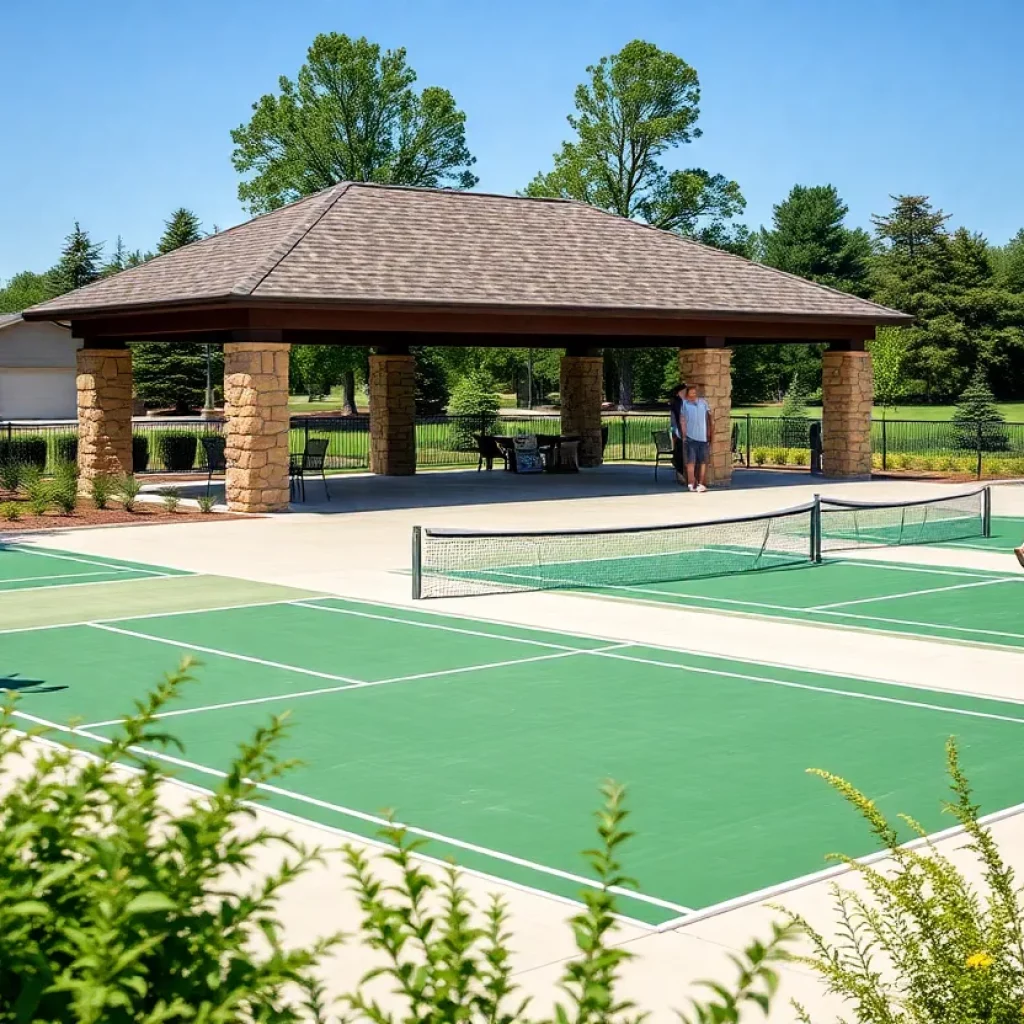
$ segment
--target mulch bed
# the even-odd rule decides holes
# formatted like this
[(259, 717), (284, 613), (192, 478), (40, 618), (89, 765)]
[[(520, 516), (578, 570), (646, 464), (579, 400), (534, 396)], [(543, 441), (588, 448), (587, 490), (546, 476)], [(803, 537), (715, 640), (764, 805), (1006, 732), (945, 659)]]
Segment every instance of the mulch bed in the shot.
[(75, 511), (67, 515), (53, 509), (42, 515), (32, 515), (29, 511), (27, 501), (22, 497), (0, 489), (0, 506), (9, 502), (19, 506), (21, 514), (17, 520), (0, 519), (0, 533), (49, 530), (116, 525), (153, 525), (157, 524), (219, 521), (252, 517), (220, 513), (201, 513), (197, 508), (181, 505), (174, 513), (170, 512), (161, 504), (138, 501), (133, 511), (127, 511), (116, 502), (104, 509), (97, 509), (89, 498), (81, 498)]

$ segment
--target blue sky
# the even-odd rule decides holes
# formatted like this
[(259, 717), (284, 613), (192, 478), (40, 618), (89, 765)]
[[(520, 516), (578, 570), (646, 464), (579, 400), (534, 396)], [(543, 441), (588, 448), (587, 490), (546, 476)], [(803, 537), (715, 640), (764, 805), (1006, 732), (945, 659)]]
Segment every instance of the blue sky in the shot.
[(129, 248), (152, 248), (171, 209), (183, 204), (195, 210), (207, 228), (231, 226), (247, 216), (237, 200), (229, 130), (248, 118), (250, 104), (297, 70), (315, 33), (330, 31), (366, 36), (386, 47), (405, 46), (421, 83), (448, 87), (468, 116), (468, 139), (483, 191), (513, 192), (546, 166), (569, 130), (565, 118), (587, 65), (633, 38), (644, 38), (687, 59), (701, 75), (703, 137), (677, 154), (678, 166), (701, 166), (737, 179), (749, 203), (744, 220), (760, 226), (794, 183), (834, 183), (851, 208), (851, 223), (867, 225), (870, 214), (886, 210), (890, 193), (926, 193), (953, 218), (1001, 244), (1024, 224), (1024, 81), (1019, 42), (1024, 36), (1022, 0), (714, 0), (475, 0), (173, 0), (164, 4), (146, 0), (0, 0), (4, 44), (0, 80), (0, 281), (21, 269), (43, 270), (52, 264), (75, 218), (109, 248), (120, 233)]

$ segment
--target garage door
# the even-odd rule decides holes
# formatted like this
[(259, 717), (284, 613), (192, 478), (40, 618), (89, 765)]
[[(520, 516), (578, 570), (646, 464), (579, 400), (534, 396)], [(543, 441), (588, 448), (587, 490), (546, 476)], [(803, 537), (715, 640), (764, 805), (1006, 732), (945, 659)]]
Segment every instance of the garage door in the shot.
[(72, 419), (76, 417), (76, 375), (73, 369), (48, 370), (12, 369), (0, 369), (0, 420), (43, 419)]

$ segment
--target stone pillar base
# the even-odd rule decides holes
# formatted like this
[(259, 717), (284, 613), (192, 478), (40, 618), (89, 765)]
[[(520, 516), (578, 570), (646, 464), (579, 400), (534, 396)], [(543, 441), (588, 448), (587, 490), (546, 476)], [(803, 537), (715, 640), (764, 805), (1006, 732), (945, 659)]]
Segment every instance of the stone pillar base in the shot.
[(865, 351), (849, 351), (827, 350), (823, 356), (822, 399), (823, 405), (822, 440), (822, 469), (825, 476), (845, 478), (869, 477), (872, 469), (871, 424), (873, 397), (873, 373), (870, 353)]
[(603, 464), (603, 451), (601, 409), (603, 396), (603, 355), (574, 356), (567, 355), (562, 357), (560, 367), (560, 396), (561, 430), (564, 435), (579, 435), (582, 439), (579, 449), (579, 464), (583, 467), (595, 467)]
[(369, 362), (370, 436), (370, 471), (375, 474), (400, 476), (416, 474), (415, 398), (415, 357), (409, 353), (396, 354), (371, 354)]
[(226, 433), (226, 497), (229, 511), (259, 513), (287, 510), (289, 503), (289, 433), (288, 386), (290, 345), (286, 343), (248, 342), (224, 344), (224, 370)]
[(128, 474), (132, 473), (132, 367), (130, 350), (126, 348), (82, 348), (77, 353), (78, 461), (80, 490), (87, 492), (91, 481), (98, 476)]
[(728, 486), (731, 482), (733, 463), (731, 436), (732, 431), (731, 414), (731, 350), (723, 346), (690, 349), (680, 348), (678, 355), (679, 378), (682, 383), (696, 386), (706, 401), (714, 421), (714, 433), (707, 469), (707, 481), (710, 486)]

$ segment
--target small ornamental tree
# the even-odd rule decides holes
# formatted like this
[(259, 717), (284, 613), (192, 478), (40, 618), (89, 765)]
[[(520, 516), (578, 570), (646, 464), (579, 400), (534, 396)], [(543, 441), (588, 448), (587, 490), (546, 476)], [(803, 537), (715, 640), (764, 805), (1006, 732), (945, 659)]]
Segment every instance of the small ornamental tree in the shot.
[(1009, 447), (1008, 438), (1003, 416), (996, 405), (983, 370), (979, 367), (960, 397), (953, 415), (956, 445), (962, 450), (1003, 451)]
[(794, 373), (790, 384), (786, 392), (781, 411), (782, 421), (782, 446), (800, 448), (809, 446), (809, 425), (806, 414), (807, 393), (804, 387), (799, 373)]
[(476, 450), (473, 434), (492, 432), (501, 403), (492, 376), (484, 369), (475, 369), (460, 380), (453, 388), (450, 405), (451, 412), (459, 418), (454, 426), (455, 450), (462, 451)]

